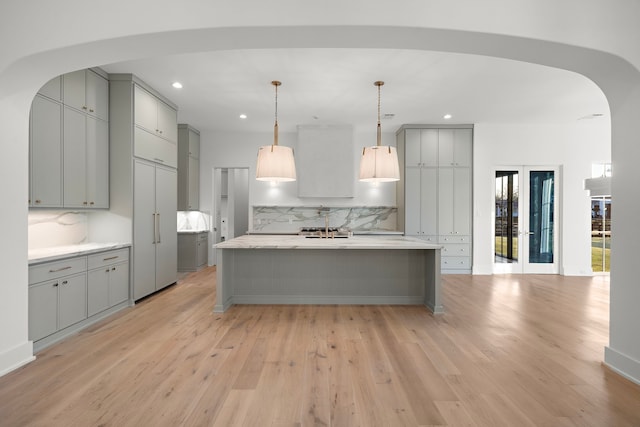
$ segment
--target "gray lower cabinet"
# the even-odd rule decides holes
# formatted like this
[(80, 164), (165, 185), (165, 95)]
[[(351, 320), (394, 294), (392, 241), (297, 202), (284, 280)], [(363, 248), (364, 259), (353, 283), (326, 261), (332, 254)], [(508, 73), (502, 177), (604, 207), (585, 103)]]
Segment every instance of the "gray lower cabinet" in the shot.
[(88, 258), (88, 296), (87, 300), (89, 316), (99, 313), (113, 306), (125, 301), (129, 298), (129, 258), (128, 248), (123, 250), (107, 252), (90, 256)]
[(86, 318), (86, 273), (72, 276), (66, 276), (29, 287), (29, 335), (31, 340), (36, 341), (54, 333)]
[(203, 232), (199, 233), (178, 233), (178, 271), (196, 271), (206, 266), (208, 258), (208, 232)]
[(129, 249), (125, 248), (89, 255), (77, 256), (61, 260), (32, 265), (29, 268), (29, 339), (34, 341), (34, 349), (37, 351), (66, 337), (118, 310), (129, 305)]

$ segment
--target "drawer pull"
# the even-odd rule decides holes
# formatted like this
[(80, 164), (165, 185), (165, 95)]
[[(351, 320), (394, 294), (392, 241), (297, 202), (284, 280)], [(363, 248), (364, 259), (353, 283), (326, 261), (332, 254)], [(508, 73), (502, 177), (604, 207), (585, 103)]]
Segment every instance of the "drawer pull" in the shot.
[(72, 266), (68, 266), (53, 270), (51, 269), (50, 268), (49, 273), (53, 273), (62, 271), (67, 270), (72, 268)]
[(108, 257), (103, 259), (103, 261), (106, 261), (116, 259), (120, 257), (116, 255), (117, 256)]
[(68, 281), (66, 280), (61, 283), (64, 285), (68, 284)]

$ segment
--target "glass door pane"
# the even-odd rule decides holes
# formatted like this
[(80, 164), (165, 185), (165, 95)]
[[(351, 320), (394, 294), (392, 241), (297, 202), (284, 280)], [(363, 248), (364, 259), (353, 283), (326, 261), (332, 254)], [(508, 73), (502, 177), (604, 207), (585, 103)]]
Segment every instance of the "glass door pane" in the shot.
[(554, 171), (530, 171), (529, 176), (529, 228), (528, 232), (529, 242), (528, 248), (529, 255), (528, 262), (534, 264), (554, 264), (554, 191), (555, 187), (554, 182)]
[(610, 262), (611, 226), (611, 199), (608, 197), (594, 197), (591, 201), (591, 222), (592, 272), (609, 272)]
[(519, 171), (496, 171), (495, 184), (496, 191), (495, 198), (495, 243), (494, 262), (499, 263), (517, 263), (519, 258), (518, 253), (518, 210), (519, 188)]

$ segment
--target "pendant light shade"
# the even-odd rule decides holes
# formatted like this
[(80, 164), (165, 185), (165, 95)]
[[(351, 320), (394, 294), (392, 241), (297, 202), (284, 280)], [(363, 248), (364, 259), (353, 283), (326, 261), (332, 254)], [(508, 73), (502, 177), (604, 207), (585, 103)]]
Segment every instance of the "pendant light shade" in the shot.
[(277, 99), (278, 87), (282, 83), (278, 81), (272, 81), (271, 83), (275, 88), (275, 113), (274, 140), (272, 145), (261, 146), (258, 151), (258, 155), (256, 169), (256, 179), (262, 181), (282, 182), (295, 181), (296, 177), (295, 161), (292, 148), (278, 145), (278, 138)]
[(398, 158), (396, 148), (391, 146), (381, 146), (380, 100), (380, 88), (385, 83), (381, 81), (377, 81), (373, 84), (378, 87), (378, 111), (377, 134), (377, 145), (364, 148), (361, 156), (359, 180), (365, 182), (387, 182), (398, 181), (400, 178)]
[(268, 145), (259, 147), (256, 171), (256, 179), (263, 181), (284, 182), (296, 180), (296, 173), (294, 157), (292, 148), (284, 146), (274, 145)]
[(364, 147), (361, 159), (359, 180), (365, 182), (387, 182), (398, 181), (400, 178), (397, 152), (395, 147), (387, 146), (373, 146), (371, 147)]

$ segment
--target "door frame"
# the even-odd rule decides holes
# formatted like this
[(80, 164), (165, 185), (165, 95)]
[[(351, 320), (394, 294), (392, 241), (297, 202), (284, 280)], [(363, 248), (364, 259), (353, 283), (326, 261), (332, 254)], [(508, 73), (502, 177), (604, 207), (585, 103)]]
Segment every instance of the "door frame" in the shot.
[[(251, 168), (248, 166), (215, 166), (211, 168), (212, 174), (212, 188), (211, 231), (212, 235), (211, 244), (213, 246), (220, 241), (221, 229), (221, 220), (220, 211), (221, 207), (222, 181), (221, 176), (222, 170), (227, 170), (226, 171), (238, 169), (247, 170), (249, 177), (247, 192), (249, 216), (252, 214), (252, 207), (250, 203), (251, 199)], [(210, 254), (210, 265), (217, 265), (217, 252), (214, 247)], [(251, 227), (251, 218), (248, 218), (249, 223), (249, 227)]]
[[(562, 246), (560, 240), (562, 235), (561, 212), (561, 190), (562, 168), (558, 165), (502, 165), (493, 167), (492, 176), (492, 190), (491, 247), (493, 260), (493, 274), (558, 274), (560, 270), (561, 250)], [(553, 263), (528, 263), (528, 241), (523, 245), (525, 234), (529, 230), (529, 173), (533, 171), (553, 171), (554, 175), (553, 250)], [(518, 217), (518, 262), (508, 263), (495, 263), (495, 234), (496, 228), (495, 187), (496, 171), (518, 171), (519, 176), (518, 183), (519, 192)]]

